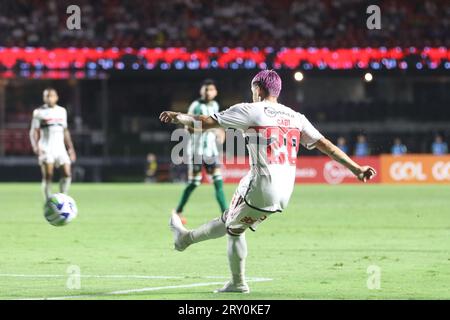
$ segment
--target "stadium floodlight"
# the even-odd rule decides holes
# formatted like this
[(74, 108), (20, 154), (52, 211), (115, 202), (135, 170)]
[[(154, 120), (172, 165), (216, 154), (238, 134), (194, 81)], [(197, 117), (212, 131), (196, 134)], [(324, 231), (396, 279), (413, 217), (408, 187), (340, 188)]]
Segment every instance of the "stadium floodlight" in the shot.
[(304, 78), (304, 76), (302, 72), (298, 71), (294, 73), (294, 79), (299, 82), (303, 80)]
[(373, 76), (372, 74), (368, 72), (368, 74), (367, 72), (364, 76), (364, 80), (367, 82), (371, 82), (373, 80)]

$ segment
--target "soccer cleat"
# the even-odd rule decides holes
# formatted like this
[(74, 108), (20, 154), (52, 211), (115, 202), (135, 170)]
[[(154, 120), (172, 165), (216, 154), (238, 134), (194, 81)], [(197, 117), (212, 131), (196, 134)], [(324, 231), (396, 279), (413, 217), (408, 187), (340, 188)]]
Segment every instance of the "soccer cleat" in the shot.
[(174, 208), (173, 213), (177, 214), (180, 218), (183, 225), (186, 225), (187, 224), (187, 220), (183, 215), (181, 212), (177, 212)]
[(174, 246), (177, 251), (184, 251), (191, 243), (189, 236), (189, 232), (183, 225), (181, 219), (178, 214), (174, 213), (172, 213), (171, 220), (170, 218), (169, 225), (174, 237)]
[(178, 214), (178, 215), (180, 219), (182, 224), (185, 225), (187, 224), (187, 220), (182, 214)]
[(237, 285), (235, 284), (231, 281), (230, 281), (226, 283), (223, 288), (215, 290), (214, 293), (250, 293), (250, 291), (249, 287), (246, 283), (242, 283)]

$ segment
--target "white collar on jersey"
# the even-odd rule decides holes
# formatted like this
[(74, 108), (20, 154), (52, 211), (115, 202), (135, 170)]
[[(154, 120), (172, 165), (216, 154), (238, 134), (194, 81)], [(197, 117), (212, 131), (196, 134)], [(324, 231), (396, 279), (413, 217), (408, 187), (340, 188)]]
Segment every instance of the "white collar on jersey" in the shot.
[[(45, 109), (49, 109), (52, 108), (48, 106), (48, 104), (44, 104), (41, 106)], [(55, 104), (53, 108), (55, 108), (59, 106), (58, 104)]]

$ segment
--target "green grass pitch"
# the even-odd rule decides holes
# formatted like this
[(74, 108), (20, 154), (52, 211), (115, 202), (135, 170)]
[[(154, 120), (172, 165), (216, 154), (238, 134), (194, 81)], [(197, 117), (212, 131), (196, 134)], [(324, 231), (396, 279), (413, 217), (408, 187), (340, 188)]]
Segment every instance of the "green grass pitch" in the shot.
[[(205, 242), (193, 246), (181, 253), (173, 250), (172, 236), (168, 228), (169, 213), (176, 203), (183, 188), (182, 184), (72, 184), (71, 195), (76, 199), (79, 209), (79, 217), (68, 226), (54, 227), (44, 221), (39, 183), (31, 184), (0, 184), (0, 299), (53, 298), (100, 299), (450, 299), (450, 186), (406, 186), (366, 185), (329, 186), (297, 185), (288, 209), (271, 217), (260, 226), (256, 232), (247, 231), (249, 254), (247, 261), (247, 276), (252, 280), (272, 280), (249, 282), (252, 292), (247, 295), (230, 294), (218, 295), (212, 293), (228, 276), (225, 238)], [(219, 210), (215, 200), (212, 186), (202, 185), (194, 193), (186, 209), (189, 227), (194, 227), (219, 215)], [(368, 266), (380, 267), (380, 289), (368, 289)], [(82, 272), (78, 279), (68, 273), (74, 266)], [(235, 186), (226, 186), (227, 199), (231, 199)]]

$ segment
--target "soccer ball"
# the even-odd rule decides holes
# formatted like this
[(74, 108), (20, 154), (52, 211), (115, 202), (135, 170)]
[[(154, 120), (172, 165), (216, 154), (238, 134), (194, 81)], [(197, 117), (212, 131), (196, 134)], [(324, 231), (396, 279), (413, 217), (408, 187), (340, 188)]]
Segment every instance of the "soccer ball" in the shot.
[(56, 226), (62, 226), (67, 224), (73, 220), (78, 214), (77, 207), (74, 199), (67, 195), (60, 193), (51, 195), (44, 206), (44, 215), (46, 219), (51, 225)]

